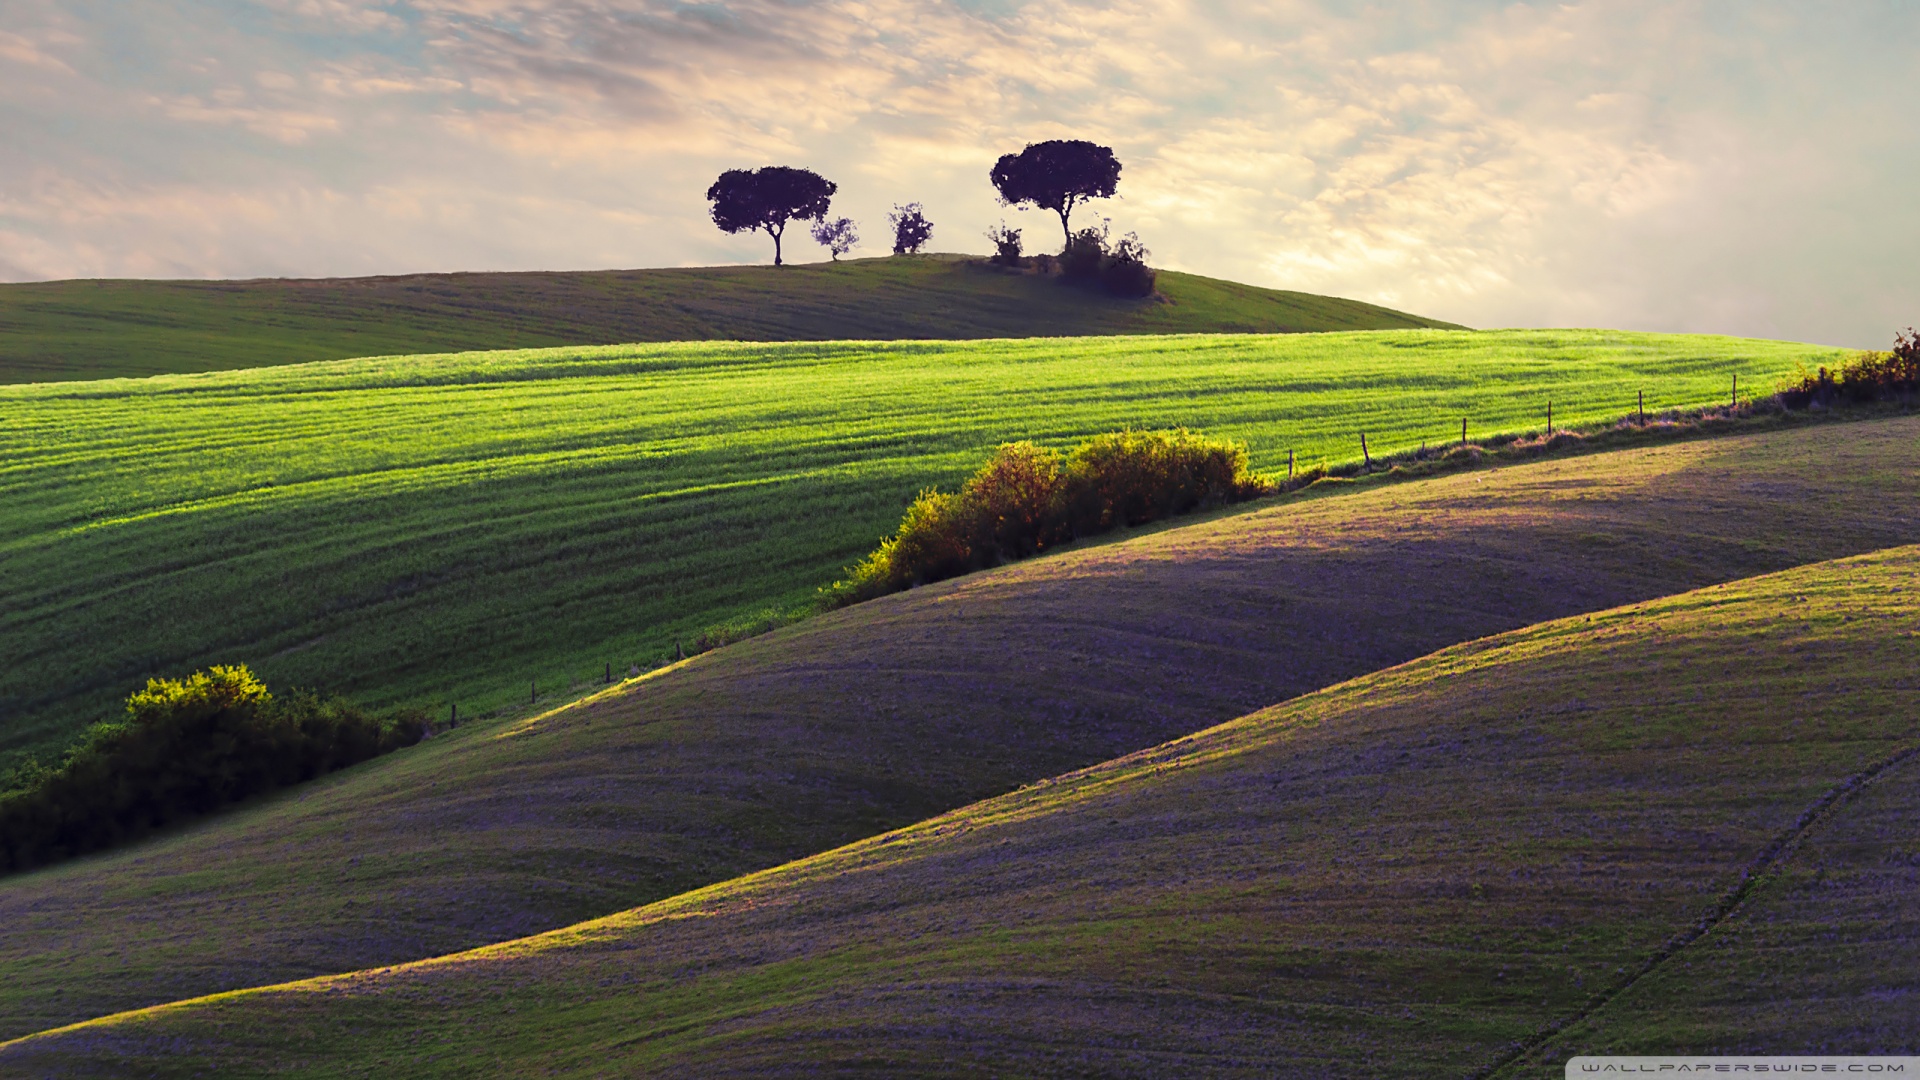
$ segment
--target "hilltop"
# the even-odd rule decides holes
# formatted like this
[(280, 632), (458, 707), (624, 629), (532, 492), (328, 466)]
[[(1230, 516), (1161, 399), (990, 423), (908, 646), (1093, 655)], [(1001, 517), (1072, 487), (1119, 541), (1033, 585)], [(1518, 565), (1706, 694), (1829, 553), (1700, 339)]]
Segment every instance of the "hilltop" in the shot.
[(933, 339), (1239, 332), (1257, 333), (1459, 327), (1357, 301), (1270, 289), (1171, 271), (1161, 272), (1157, 298), (1120, 299), (1055, 278), (1013, 273), (971, 256), (932, 255), (795, 265), (563, 272), (423, 274), (365, 278), (216, 281), (84, 280), (0, 285), (0, 383), (105, 378), (233, 369), (368, 356), (572, 345), (714, 340), (771, 341)]
[[(1532, 627), (1449, 649), (1139, 753), (818, 856), (555, 933), (431, 961), (149, 1009), (0, 1047), (0, 1062), (41, 1073), (67, 1067), (158, 1077), (254, 1072), (342, 1075), (792, 1075), (857, 1071), (951, 1077), (1001, 1073), (1122, 1076), (1480, 1076), (1544, 1033), (1571, 1027), (1527, 1074), (1558, 1076), (1567, 1053), (1594, 1046), (1671, 1052), (1676, 1039), (1707, 1035), (1706, 1047), (1780, 1053), (1914, 1045), (1897, 1000), (1920, 970), (1908, 823), (1920, 807), (1920, 690), (1909, 676), (1920, 597), (1920, 549), (1906, 547)], [(1777, 978), (1781, 962), (1809, 965), (1812, 978)]]
[[(1116, 540), (862, 604), (699, 657), (541, 717), (465, 727), (417, 747), (147, 844), (0, 882), (0, 1035), (21, 1034), (111, 1011), (274, 980), (421, 958), (564, 925), (810, 855), (1068, 770), (1110, 758), (1449, 646), (1539, 622), (1920, 539), (1920, 470), (1910, 452), (1920, 419), (1909, 418), (1661, 446), (1509, 467), (1294, 501)], [(1596, 666), (1631, 694), (1647, 669), (1615, 657)], [(1373, 684), (1384, 699), (1412, 690), (1392, 680)], [(1431, 703), (1437, 720), (1472, 696)], [(1478, 789), (1461, 782), (1453, 795), (1474, 806)], [(1727, 639), (1726, 648), (1762, 648), (1762, 640)], [(1849, 694), (1870, 684), (1836, 673)]]
[(1104, 431), (1185, 426), (1246, 443), (1260, 471), (1358, 459), (1364, 433), (1374, 454), (1458, 439), (1464, 417), (1475, 437), (1540, 427), (1549, 402), (1560, 425), (1622, 417), (1643, 388), (1654, 410), (1724, 402), (1735, 374), (1743, 387), (1763, 387), (1802, 364), (1832, 363), (1838, 349), (1708, 336), (1589, 331), (1397, 331), (1302, 335), (1195, 335), (941, 342), (632, 345), (353, 360), (144, 379), (0, 386), (0, 492), (9, 512), (0, 518), (0, 767), (13, 752), (53, 752), (149, 677), (244, 661), (275, 686), (316, 686), (375, 705), (414, 704), (471, 715), (577, 695), (609, 674), (657, 666), (717, 623), (765, 621), (795, 612), (894, 526), (918, 489), (957, 483), (1003, 442), (1026, 439), (1063, 447)]

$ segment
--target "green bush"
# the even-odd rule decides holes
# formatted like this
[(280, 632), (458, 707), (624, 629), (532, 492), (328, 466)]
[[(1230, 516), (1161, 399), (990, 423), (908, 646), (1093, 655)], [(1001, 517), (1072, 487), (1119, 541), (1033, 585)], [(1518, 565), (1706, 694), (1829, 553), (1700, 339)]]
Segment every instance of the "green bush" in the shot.
[(1268, 493), (1272, 484), (1248, 471), (1246, 450), (1241, 445), (1180, 430), (1171, 432), (1123, 432), (1093, 437), (1066, 455), (1026, 442), (1006, 444), (954, 494), (923, 490), (910, 506), (898, 531), (823, 593), (828, 604), (837, 606), (1025, 558), (1072, 539)]
[(172, 823), (211, 812), (253, 796), (297, 783), (419, 741), (428, 729), (424, 716), (410, 711), (377, 718), (347, 702), (300, 691), (276, 699), (245, 666), (216, 666), (180, 680), (154, 679), (127, 699), (126, 719), (96, 724), (69, 750), (57, 768), (32, 761), (0, 784), (0, 870), (16, 871), (113, 846)]
[(1834, 371), (1822, 366), (1816, 372), (1808, 372), (1803, 366), (1795, 379), (1779, 389), (1780, 401), (1789, 407), (1800, 408), (1815, 404), (1828, 405), (1840, 400), (1860, 402), (1910, 398), (1920, 391), (1920, 336), (1910, 327), (1906, 333), (1897, 334), (1895, 348), (1889, 352), (1866, 351), (1858, 354)]
[(1089, 535), (1122, 525), (1138, 525), (1204, 507), (1253, 497), (1271, 490), (1270, 483), (1249, 473), (1245, 448), (1235, 443), (1211, 439), (1182, 430), (1170, 433), (1124, 432), (1097, 436), (1075, 449), (1064, 467), (1064, 517), (1072, 535)]

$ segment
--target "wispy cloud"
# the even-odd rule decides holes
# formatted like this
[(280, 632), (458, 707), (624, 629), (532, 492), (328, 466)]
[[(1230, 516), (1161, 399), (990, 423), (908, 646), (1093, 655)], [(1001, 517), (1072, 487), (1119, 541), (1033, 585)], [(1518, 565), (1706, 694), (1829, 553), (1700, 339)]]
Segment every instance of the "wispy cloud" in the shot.
[(23, 152), (0, 162), (0, 272), (16, 277), (143, 273), (228, 275), (693, 263), (761, 258), (757, 244), (708, 229), (699, 194), (718, 169), (778, 161), (815, 167), (841, 182), (839, 208), (873, 224), (895, 200), (927, 203), (940, 249), (980, 248), (983, 227), (1009, 215), (1045, 244), (1056, 226), (997, 206), (984, 176), (994, 157), (1036, 138), (1080, 135), (1112, 144), (1125, 164), (1120, 197), (1099, 210), (1140, 233), (1166, 265), (1271, 285), (1351, 295), (1482, 325), (1580, 324), (1718, 330), (1869, 344), (1907, 320), (1919, 275), (1895, 240), (1920, 225), (1911, 176), (1920, 163), (1920, 108), (1899, 80), (1920, 53), (1920, 31), (1897, 4), (1840, 8), (1722, 3), (1366, 5), (1288, 0), (1149, 0), (959, 3), (936, 0), (158, 0), (98, 6), (19, 0), (0, 13), (0, 122)]

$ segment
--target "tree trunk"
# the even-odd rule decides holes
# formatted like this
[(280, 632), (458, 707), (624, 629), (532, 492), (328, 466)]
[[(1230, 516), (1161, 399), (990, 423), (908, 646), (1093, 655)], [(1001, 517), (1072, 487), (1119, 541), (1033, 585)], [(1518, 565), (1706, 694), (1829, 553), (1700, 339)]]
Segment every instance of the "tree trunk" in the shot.
[(784, 222), (779, 231), (775, 231), (772, 227), (768, 228), (769, 234), (773, 237), (776, 251), (774, 265), (777, 267), (782, 265), (782, 235), (784, 231)]

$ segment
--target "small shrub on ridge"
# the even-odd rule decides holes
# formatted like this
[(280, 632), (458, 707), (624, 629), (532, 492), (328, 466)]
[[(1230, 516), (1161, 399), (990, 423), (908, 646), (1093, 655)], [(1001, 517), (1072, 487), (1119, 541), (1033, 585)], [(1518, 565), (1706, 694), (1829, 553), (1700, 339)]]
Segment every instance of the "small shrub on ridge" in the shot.
[(1115, 245), (1100, 272), (1102, 282), (1112, 294), (1128, 297), (1145, 297), (1153, 293), (1157, 275), (1145, 262), (1150, 254), (1135, 233), (1129, 232)]
[(1172, 432), (1121, 432), (1091, 438), (1067, 455), (1026, 442), (1006, 444), (953, 494), (923, 490), (907, 511), (897, 532), (822, 594), (825, 603), (838, 606), (1025, 558), (1072, 539), (1268, 493), (1273, 485), (1249, 471), (1245, 447), (1181, 430)]
[(1064, 276), (1071, 278), (1092, 278), (1098, 275), (1107, 257), (1107, 243), (1109, 224), (1104, 218), (1099, 228), (1089, 227), (1076, 231), (1067, 243), (1060, 257), (1061, 271)]
[(1000, 224), (987, 230), (986, 236), (996, 249), (990, 261), (1004, 265), (1016, 267), (1022, 265), (1022, 230), (1011, 228), (1003, 220)]
[(125, 719), (97, 724), (86, 732), (56, 767), (32, 762), (12, 774), (0, 791), (0, 870), (19, 870), (107, 848), (180, 820), (203, 815), (259, 794), (286, 787), (419, 741), (428, 732), (424, 715), (411, 711), (378, 718), (347, 702), (300, 691), (276, 699), (244, 665), (213, 667), (179, 680), (155, 678), (128, 698)]
[(1089, 535), (1123, 525), (1134, 526), (1208, 506), (1254, 497), (1270, 489), (1267, 483), (1249, 473), (1245, 447), (1179, 430), (1173, 433), (1123, 432), (1097, 436), (1074, 450), (1066, 465), (1065, 519), (1073, 535)]
[(1910, 327), (1906, 332), (1897, 334), (1895, 348), (1887, 352), (1868, 351), (1860, 353), (1833, 371), (1822, 365), (1815, 373), (1801, 369), (1796, 380), (1781, 387), (1779, 394), (1781, 402), (1790, 408), (1803, 408), (1813, 404), (1828, 405), (1841, 400), (1860, 402), (1910, 398), (1920, 391), (1920, 334)]

